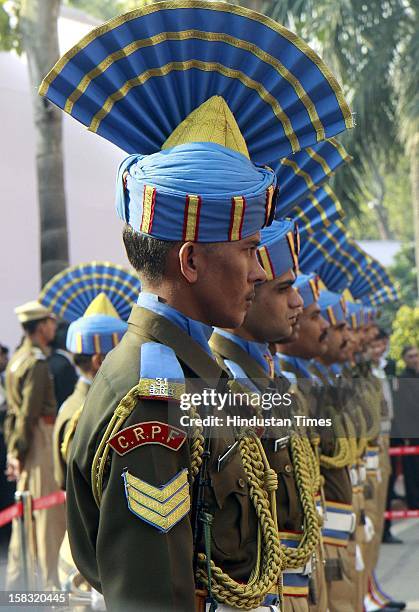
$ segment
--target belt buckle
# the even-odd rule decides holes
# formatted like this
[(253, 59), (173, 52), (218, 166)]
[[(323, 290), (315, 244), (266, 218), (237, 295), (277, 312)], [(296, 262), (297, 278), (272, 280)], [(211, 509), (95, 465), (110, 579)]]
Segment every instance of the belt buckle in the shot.
[(274, 452), (276, 452), (281, 449), (286, 447), (288, 445), (290, 438), (290, 436), (289, 435), (285, 436), (274, 441)]

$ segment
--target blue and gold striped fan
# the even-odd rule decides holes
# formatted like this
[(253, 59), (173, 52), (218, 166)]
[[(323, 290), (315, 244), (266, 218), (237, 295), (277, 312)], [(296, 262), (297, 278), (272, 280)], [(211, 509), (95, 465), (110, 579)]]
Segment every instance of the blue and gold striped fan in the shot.
[(368, 306), (376, 307), (386, 303), (395, 301), (399, 301), (400, 297), (396, 288), (393, 284), (390, 286), (387, 285), (371, 295), (367, 294), (362, 297), (362, 303)]
[(45, 285), (39, 297), (39, 301), (45, 306), (49, 308), (59, 317), (70, 323), (82, 317), (94, 299), (100, 294), (105, 294), (111, 303), (120, 319), (127, 321), (133, 305), (137, 299), (141, 289), (140, 280), (121, 266), (106, 262), (93, 261), (89, 263), (81, 264), (70, 267), (55, 276)]
[(355, 262), (351, 265), (350, 257), (345, 247), (347, 246), (346, 235), (335, 222), (331, 227), (324, 227), (314, 234), (306, 233), (302, 242), (302, 246), (299, 259), (301, 270), (306, 273), (314, 272), (318, 273), (321, 279), (330, 290), (337, 291), (342, 290), (349, 285), (354, 275), (354, 267)]
[(295, 207), (290, 215), (298, 224), (302, 242), (305, 240), (307, 234), (313, 234), (324, 228), (325, 229), (330, 228), (334, 222), (343, 218), (344, 214), (342, 206), (331, 188), (327, 185), (323, 185), (313, 193), (309, 194), (308, 198)]
[[(293, 208), (298, 204), (302, 209), (304, 200), (311, 197), (316, 198), (317, 189), (327, 181), (341, 165), (348, 162), (352, 159), (345, 149), (336, 139), (332, 138), (314, 145), (280, 160), (273, 168), (277, 172), (278, 179), (279, 195), (276, 210), (276, 218), (288, 216), (293, 216)], [(312, 203), (316, 204), (315, 198)], [(332, 198), (336, 196), (329, 194)]]
[(92, 31), (60, 59), (41, 84), (40, 93), (96, 133), (107, 139), (128, 153), (151, 154), (161, 150), (164, 143), (177, 127), (191, 112), (213, 96), (222, 96), (233, 113), (245, 140), (253, 162), (277, 167), (280, 159), (333, 136), (354, 125), (352, 116), (339, 85), (326, 65), (302, 39), (268, 17), (235, 5), (197, 0), (177, 0), (152, 4), (113, 19)]

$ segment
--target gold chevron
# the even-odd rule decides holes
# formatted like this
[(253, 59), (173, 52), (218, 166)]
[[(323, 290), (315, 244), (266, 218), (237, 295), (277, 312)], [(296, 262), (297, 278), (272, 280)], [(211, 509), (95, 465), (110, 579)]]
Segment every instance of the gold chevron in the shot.
[(134, 476), (127, 471), (123, 474), (128, 507), (130, 511), (141, 519), (163, 532), (167, 532), (187, 514), (190, 510), (191, 504), (187, 475), (188, 471), (185, 468), (166, 484), (156, 487)]

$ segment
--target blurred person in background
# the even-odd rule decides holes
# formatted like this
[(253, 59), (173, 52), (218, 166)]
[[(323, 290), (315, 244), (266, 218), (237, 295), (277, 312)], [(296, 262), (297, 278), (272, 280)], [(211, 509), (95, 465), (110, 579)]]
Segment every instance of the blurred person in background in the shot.
[[(405, 366), (399, 375), (399, 383), (397, 392), (395, 396), (397, 421), (397, 427), (398, 435), (403, 438), (405, 446), (419, 446), (419, 351), (418, 347), (411, 345), (403, 347), (402, 356)], [(402, 457), (406, 495), (406, 501), (409, 509), (419, 509), (419, 455), (410, 455)]]
[[(38, 302), (32, 301), (16, 308), (15, 313), (24, 330), (25, 338), (21, 345), (11, 357), (6, 370), (7, 414), (5, 424), (5, 438), (7, 445), (7, 458), (6, 475), (10, 481), (17, 481), (16, 490), (21, 491), (29, 491), (34, 499), (50, 494), (56, 490), (53, 474), (52, 447), (53, 426), (56, 413), (56, 402), (51, 374), (48, 367), (47, 356), (50, 352), (49, 345), (55, 336), (56, 328), (55, 316)], [(57, 569), (58, 551), (65, 531), (65, 519), (63, 506), (56, 506), (45, 510), (33, 512), (37, 547), (37, 552), (42, 582), (38, 587), (49, 589), (59, 588)], [(19, 523), (14, 518), (9, 549), (6, 590), (18, 590), (25, 586), (21, 563), (21, 553), (19, 535)]]
[(66, 349), (66, 337), (69, 324), (63, 321), (58, 324), (55, 337), (50, 344), (51, 349), (51, 353), (48, 358), (48, 365), (54, 381), (54, 390), (57, 403), (57, 413), (59, 408), (69, 396), (73, 393), (78, 377), (71, 354)]
[[(7, 402), (5, 386), (5, 372), (9, 358), (9, 349), (0, 343), (0, 511), (13, 503), (15, 486), (14, 483), (8, 482), (5, 473), (7, 452), (4, 437), (4, 423), (7, 407)], [(11, 531), (11, 525), (9, 524), (0, 528), (0, 555), (7, 549)]]

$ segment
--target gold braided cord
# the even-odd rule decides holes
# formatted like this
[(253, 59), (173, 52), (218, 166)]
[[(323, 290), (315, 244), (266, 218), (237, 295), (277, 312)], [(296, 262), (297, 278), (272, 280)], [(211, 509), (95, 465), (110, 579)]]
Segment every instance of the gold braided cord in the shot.
[[(268, 593), (278, 592), (282, 598), (281, 573), (285, 563), (284, 551), (279, 541), (277, 525), (275, 493), (277, 486), (277, 477), (275, 472), (270, 468), (261, 442), (252, 431), (248, 431), (239, 441), (239, 449), (250, 488), (250, 497), (253, 503), (259, 521), (260, 535), (260, 560), (248, 583), (244, 584), (239, 583), (232, 579), (211, 561), (211, 570), (212, 574), (211, 589), (218, 602), (226, 604), (234, 608), (245, 610), (250, 610), (260, 606)], [(206, 564), (206, 558), (204, 554), (198, 554), (199, 566), (197, 577), (208, 588), (208, 578), (205, 570)]]
[(291, 450), (296, 481), (299, 496), (303, 510), (304, 520), (303, 535), (297, 548), (286, 547), (285, 553), (286, 569), (302, 567), (307, 562), (318, 546), (320, 535), (320, 529), (313, 488), (313, 475), (311, 461), (313, 454), (309, 441), (301, 436), (295, 434), (291, 436)]
[(70, 448), (71, 442), (72, 442), (77, 425), (81, 414), (83, 410), (84, 405), (81, 405), (76, 411), (71, 418), (67, 426), (67, 428), (60, 450), (63, 459), (67, 464)]
[(110, 448), (107, 442), (113, 435), (119, 431), (123, 424), (136, 407), (141, 395), (140, 385), (137, 384), (122, 398), (116, 408), (99, 444), (93, 459), (91, 471), (91, 483), (93, 495), (97, 505), (100, 507), (103, 487), (103, 477)]
[(370, 441), (374, 440), (380, 435), (380, 407), (377, 389), (368, 380), (364, 380), (364, 386), (361, 398), (361, 404), (367, 425), (366, 438)]
[(310, 463), (311, 476), (312, 482), (312, 489), (313, 495), (316, 495), (320, 488), (322, 483), (322, 478), (320, 470), (319, 455), (320, 436), (316, 433), (315, 435), (311, 434), (309, 439), (302, 439), (307, 449), (306, 453)]
[[(258, 517), (258, 561), (249, 581), (245, 586), (233, 580), (211, 561), (212, 579), (212, 590), (218, 601), (239, 609), (250, 610), (260, 605), (268, 593), (278, 592), (282, 597), (281, 573), (285, 563), (284, 552), (278, 537), (275, 492), (277, 488), (277, 475), (269, 466), (262, 444), (253, 431), (249, 431), (238, 443), (244, 467), (250, 487), (250, 496)], [(100, 506), (104, 473), (110, 446), (106, 443), (120, 428), (133, 411), (141, 395), (139, 385), (135, 385), (120, 401), (106, 429), (93, 459), (91, 473), (92, 489), (96, 504)], [(190, 443), (190, 471), (192, 482), (196, 477), (202, 464), (202, 456), (204, 449), (204, 441), (201, 429), (197, 429)], [(204, 585), (208, 586), (208, 579), (205, 572), (206, 558), (204, 554), (199, 554), (198, 559), (200, 566), (196, 575)]]
[(343, 424), (340, 415), (336, 414), (335, 413), (333, 421), (333, 427), (336, 438), (335, 451), (333, 455), (320, 454), (320, 464), (326, 468), (342, 468), (351, 465), (351, 454), (348, 441), (346, 438)]
[(344, 424), (346, 431), (347, 435), (347, 439), (349, 447), (349, 451), (351, 459), (351, 465), (356, 465), (357, 459), (358, 450), (356, 432), (354, 424), (350, 416), (345, 412), (342, 415)]
[(367, 436), (367, 424), (362, 411), (362, 408), (358, 405), (355, 410), (355, 416), (358, 427), (357, 457), (358, 462), (360, 461), (364, 454), (366, 450), (368, 441)]

